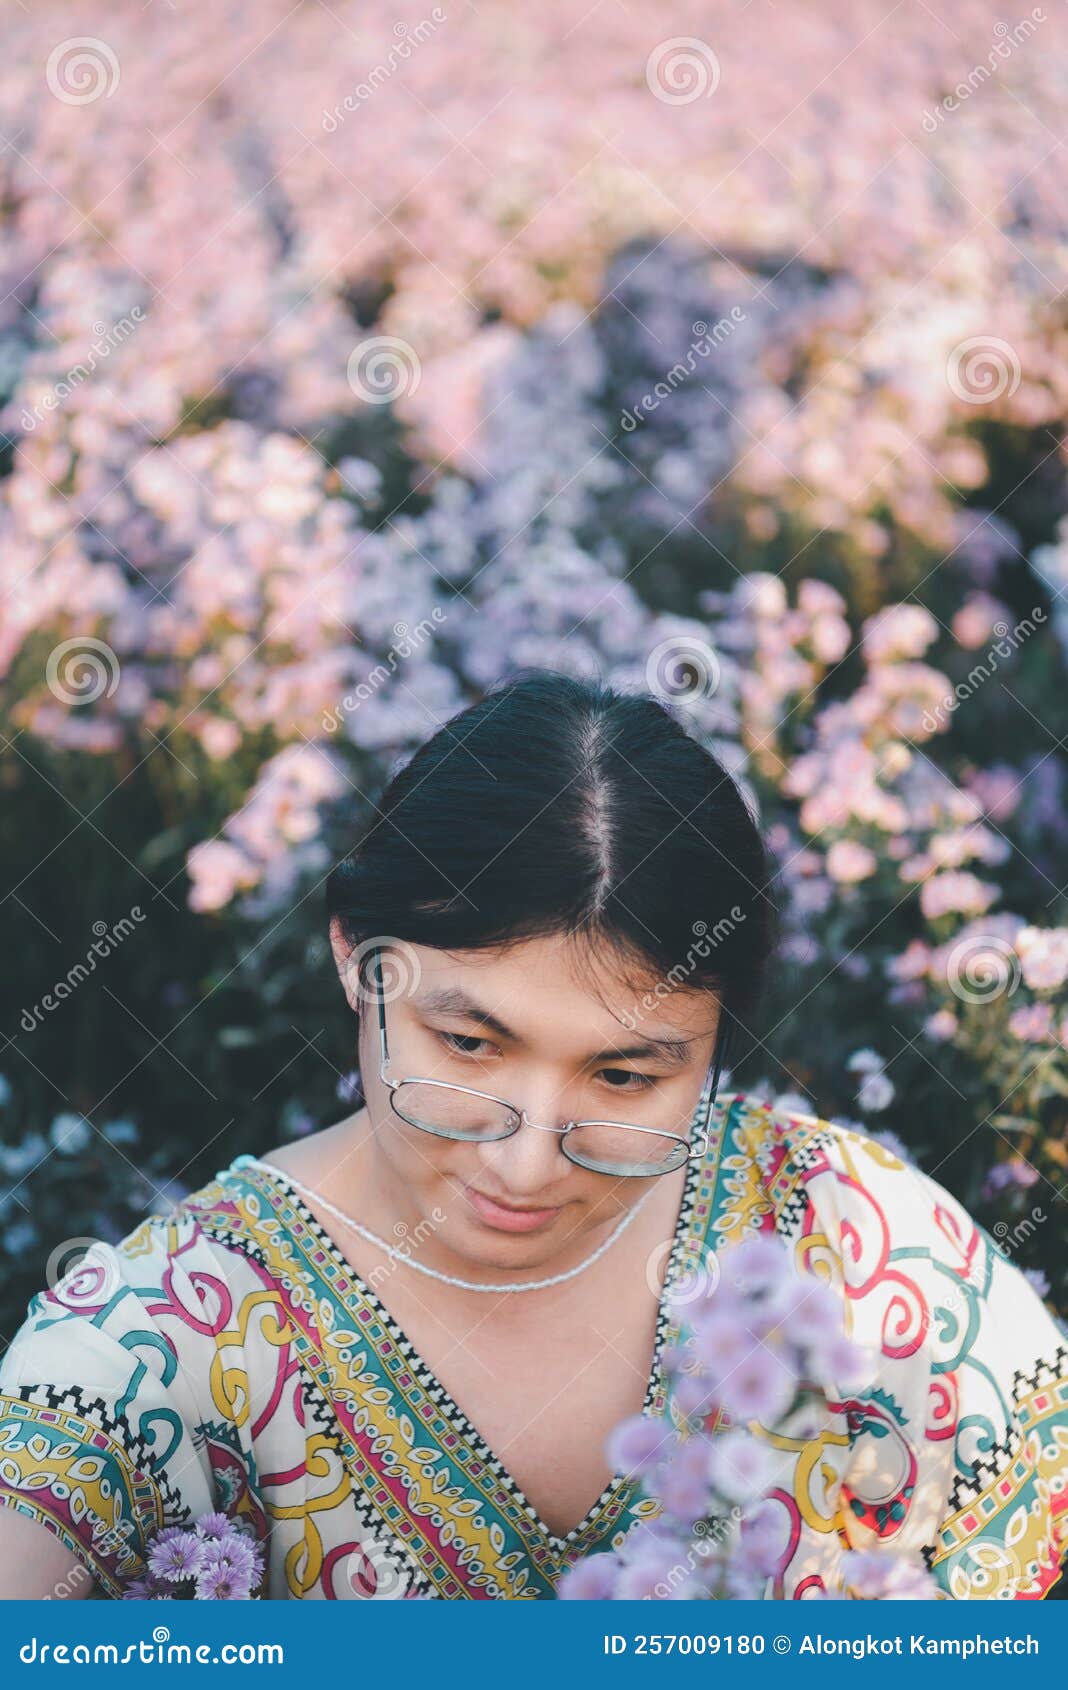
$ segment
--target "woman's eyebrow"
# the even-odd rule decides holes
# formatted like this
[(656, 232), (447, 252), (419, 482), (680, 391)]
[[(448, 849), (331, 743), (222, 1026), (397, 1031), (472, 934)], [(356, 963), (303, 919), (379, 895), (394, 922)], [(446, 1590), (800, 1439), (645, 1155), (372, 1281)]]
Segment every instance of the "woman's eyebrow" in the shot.
[[(419, 994), (415, 1000), (416, 1005), (422, 1012), (457, 1015), (472, 1021), (503, 1038), (521, 1044), (520, 1037), (495, 1015), (481, 1005), (461, 987), (436, 987)], [(695, 1041), (682, 1038), (650, 1038), (624, 1046), (611, 1046), (592, 1056), (588, 1060), (655, 1058), (675, 1067), (682, 1067), (689, 1058), (689, 1047)]]

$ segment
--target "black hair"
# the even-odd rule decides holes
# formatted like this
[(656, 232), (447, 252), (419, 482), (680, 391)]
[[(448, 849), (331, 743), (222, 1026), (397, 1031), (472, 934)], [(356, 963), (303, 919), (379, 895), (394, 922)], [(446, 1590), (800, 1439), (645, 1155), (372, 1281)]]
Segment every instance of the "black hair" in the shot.
[(750, 1026), (760, 998), (775, 925), (767, 854), (760, 832), (733, 778), (652, 695), (619, 691), (604, 683), (534, 669), (504, 682), (439, 728), (389, 783), (363, 836), (327, 877), (327, 906), (352, 950), (361, 949), (361, 977), (377, 936), (447, 950), (478, 950), (557, 933), (615, 948), (622, 962), (671, 985), (717, 991), (727, 1022)]

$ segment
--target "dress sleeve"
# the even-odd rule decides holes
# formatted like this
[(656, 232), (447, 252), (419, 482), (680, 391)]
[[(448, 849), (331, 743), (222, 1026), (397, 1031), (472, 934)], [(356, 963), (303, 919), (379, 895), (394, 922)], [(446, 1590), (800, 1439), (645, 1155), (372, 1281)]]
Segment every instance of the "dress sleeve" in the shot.
[(69, 1274), (35, 1298), (0, 1367), (0, 1502), (44, 1524), (84, 1563), (107, 1596), (120, 1596), (127, 1581), (143, 1572), (146, 1543), (156, 1532), (217, 1507), (210, 1447), (233, 1432), (232, 1400), (220, 1371), (216, 1311), (228, 1292), (218, 1264), (192, 1221), (151, 1220), (116, 1248), (97, 1241)]
[(800, 1263), (830, 1276), (843, 1291), (851, 1336), (875, 1357), (872, 1381), (839, 1404), (849, 1431), (839, 1502), (840, 1533), (851, 1548), (920, 1552), (948, 1598), (1041, 1598), (1056, 1581), (1068, 1540), (1068, 1350), (1064, 1331), (1011, 1260), (1008, 1244), (997, 1244), (937, 1182), (862, 1135), (820, 1123), (821, 1130), (782, 1146), (793, 1163), (789, 1184), (795, 1199), (779, 1214)]

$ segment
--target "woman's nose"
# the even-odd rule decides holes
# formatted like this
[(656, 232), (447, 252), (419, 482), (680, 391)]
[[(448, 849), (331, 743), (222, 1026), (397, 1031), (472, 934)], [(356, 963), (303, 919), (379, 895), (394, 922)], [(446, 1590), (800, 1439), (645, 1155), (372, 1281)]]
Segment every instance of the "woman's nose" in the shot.
[(485, 1166), (492, 1167), (497, 1177), (516, 1196), (530, 1195), (543, 1189), (570, 1166), (561, 1149), (563, 1128), (567, 1125), (567, 1117), (557, 1110), (554, 1123), (552, 1104), (545, 1104), (533, 1119), (525, 1111), (520, 1127), (506, 1139), (491, 1141), (480, 1146), (480, 1156)]

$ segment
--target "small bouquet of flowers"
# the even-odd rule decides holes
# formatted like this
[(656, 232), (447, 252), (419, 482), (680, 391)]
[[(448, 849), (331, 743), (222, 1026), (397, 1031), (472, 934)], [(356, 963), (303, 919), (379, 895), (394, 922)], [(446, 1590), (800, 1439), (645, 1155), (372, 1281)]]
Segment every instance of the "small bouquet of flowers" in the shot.
[[(715, 1257), (668, 1297), (680, 1323), (680, 1343), (664, 1355), (682, 1430), (667, 1420), (635, 1415), (622, 1422), (608, 1439), (607, 1452), (613, 1471), (634, 1475), (662, 1512), (632, 1528), (620, 1549), (580, 1560), (559, 1579), (558, 1596), (568, 1600), (759, 1599), (782, 1562), (782, 1510), (768, 1495), (792, 1458), (785, 1450), (817, 1435), (828, 1411), (824, 1385), (833, 1379), (838, 1390), (860, 1388), (870, 1377), (870, 1358), (844, 1334), (841, 1304), (831, 1288), (810, 1274), (798, 1275), (785, 1246), (774, 1237), (755, 1235)], [(844, 1551), (841, 1556), (841, 1584), (819, 1592), (829, 1599), (937, 1598), (941, 1592), (924, 1567), (911, 1558), (872, 1551)], [(726, 1429), (709, 1430), (725, 1419)]]
[(124, 1599), (159, 1600), (252, 1600), (264, 1573), (264, 1554), (247, 1529), (220, 1512), (210, 1512), (199, 1517), (192, 1528), (167, 1527), (153, 1538), (146, 1554), (146, 1576), (131, 1582), (124, 1592)]

